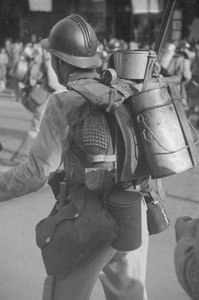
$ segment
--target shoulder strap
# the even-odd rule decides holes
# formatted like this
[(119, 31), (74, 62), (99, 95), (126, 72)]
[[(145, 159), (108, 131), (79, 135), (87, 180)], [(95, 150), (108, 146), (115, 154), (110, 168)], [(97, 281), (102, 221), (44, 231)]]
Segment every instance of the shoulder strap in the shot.
[(94, 105), (104, 108), (107, 112), (111, 112), (110, 111), (113, 106), (117, 107), (121, 105), (125, 100), (135, 93), (135, 90), (131, 89), (127, 90), (121, 86), (116, 84), (111, 85), (110, 88), (109, 93), (103, 96), (96, 95), (88, 89), (83, 85), (81, 85), (75, 82), (69, 82), (66, 87), (72, 90), (74, 90), (80, 94), (84, 97)]
[(103, 99), (103, 98), (98, 96), (94, 94), (90, 91), (84, 86), (73, 82), (69, 82), (68, 84), (67, 82), (67, 88), (69, 88), (73, 90), (74, 90), (80, 94), (88, 100), (93, 104), (95, 105), (99, 105)]

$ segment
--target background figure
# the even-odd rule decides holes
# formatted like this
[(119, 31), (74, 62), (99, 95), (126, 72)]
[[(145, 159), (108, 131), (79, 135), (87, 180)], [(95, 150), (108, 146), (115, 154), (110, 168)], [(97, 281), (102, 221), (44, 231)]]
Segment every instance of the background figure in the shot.
[(186, 217), (181, 217), (176, 220), (175, 228), (176, 234), (176, 240), (177, 242), (174, 254), (174, 258), (176, 273), (179, 282), (182, 287), (187, 293), (191, 298), (193, 300), (199, 300), (199, 219), (193, 219), (190, 217), (184, 216)]
[(199, 45), (198, 45), (194, 43), (193, 46), (193, 51), (191, 57), (191, 65), (192, 77), (188, 84), (186, 85), (186, 89), (188, 97), (189, 113), (189, 115), (195, 113), (198, 115), (197, 126), (198, 128), (199, 124)]
[(103, 70), (107, 69), (108, 65), (108, 52), (103, 44), (103, 43), (98, 42), (97, 51), (102, 61), (102, 65), (98, 68), (98, 73), (99, 73)]
[(4, 41), (4, 46), (8, 59), (7, 69), (6, 76), (6, 81), (8, 86), (10, 83), (9, 73), (10, 67), (10, 63), (12, 55), (12, 51), (13, 45), (12, 45), (13, 43), (11, 38), (6, 38)]
[[(56, 75), (51, 67), (50, 56), (48, 52), (42, 50), (40, 44), (27, 44), (19, 60), (14, 69), (13, 74), (13, 78), (15, 78), (17, 101), (21, 101), (25, 107), (33, 113), (32, 123), (31, 127), (25, 136), (16, 152), (15, 152), (11, 158), (11, 161), (16, 164), (26, 161), (30, 148), (39, 131), (40, 124), (45, 110), (47, 100), (49, 96), (52, 92), (61, 88), (64, 88), (58, 83)], [(32, 97), (34, 91), (37, 92), (35, 101), (42, 101), (36, 103)], [(38, 99), (41, 97), (43, 99)]]
[(16, 86), (15, 76), (14, 71), (19, 60), (24, 47), (23, 44), (23, 42), (19, 40), (11, 41), (11, 44), (9, 44), (9, 40), (7, 40), (7, 51), (9, 59), (8, 63), (7, 76), (7, 83), (8, 87), (15, 90)]
[(6, 89), (7, 77), (6, 79), (7, 75), (7, 71), (8, 59), (8, 55), (7, 55), (5, 47), (1, 47), (0, 50), (0, 92), (1, 92)]
[(191, 63), (189, 58), (190, 44), (187, 42), (183, 40), (184, 41), (180, 41), (176, 47), (176, 51), (173, 55), (174, 47), (171, 46), (171, 44), (167, 45), (167, 50), (169, 55), (170, 54), (166, 64), (165, 65), (165, 61), (163, 65), (161, 63), (163, 63), (163, 59), (160, 60), (160, 64), (163, 68), (163, 76), (164, 74), (165, 70), (168, 75), (177, 75), (179, 76), (181, 80), (180, 89), (181, 98), (186, 112), (189, 110), (188, 105), (186, 89), (186, 84), (191, 80), (192, 76), (191, 67)]
[(171, 61), (175, 54), (176, 48), (176, 46), (172, 43), (167, 43), (161, 50), (159, 55), (158, 57), (158, 61), (160, 64), (164, 72), (165, 70), (165, 73), (168, 67), (171, 62)]

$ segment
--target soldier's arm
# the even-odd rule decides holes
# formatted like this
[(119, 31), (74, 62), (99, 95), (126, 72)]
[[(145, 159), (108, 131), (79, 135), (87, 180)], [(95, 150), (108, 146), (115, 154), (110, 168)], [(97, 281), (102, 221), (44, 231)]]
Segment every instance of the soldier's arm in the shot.
[(8, 200), (32, 192), (36, 191), (42, 187), (46, 183), (49, 172), (54, 171), (59, 166), (63, 143), (67, 136), (67, 121), (63, 110), (60, 106), (58, 96), (52, 95), (49, 100), (40, 129), (40, 131), (32, 146), (26, 163), (21, 164), (14, 168), (4, 173), (0, 173), (0, 201)]

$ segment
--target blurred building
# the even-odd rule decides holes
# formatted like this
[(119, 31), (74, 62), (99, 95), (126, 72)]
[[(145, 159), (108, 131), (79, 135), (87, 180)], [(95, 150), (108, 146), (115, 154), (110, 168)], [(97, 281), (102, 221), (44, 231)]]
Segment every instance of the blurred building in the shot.
[[(36, 41), (44, 37), (48, 36), (51, 27), (59, 20), (73, 13), (80, 14), (92, 25), (96, 32), (99, 40), (106, 42), (114, 37), (125, 40), (127, 42), (132, 40), (141, 44), (152, 44), (156, 39), (160, 26), (164, 10), (169, 0), (0, 0), (1, 9), (0, 14), (0, 44), (7, 37), (11, 37), (15, 39), (19, 38), (25, 42)], [(168, 40), (175, 40), (183, 37), (187, 35), (188, 26), (194, 18), (199, 16), (199, 0), (177, 0), (176, 5), (166, 38)]]

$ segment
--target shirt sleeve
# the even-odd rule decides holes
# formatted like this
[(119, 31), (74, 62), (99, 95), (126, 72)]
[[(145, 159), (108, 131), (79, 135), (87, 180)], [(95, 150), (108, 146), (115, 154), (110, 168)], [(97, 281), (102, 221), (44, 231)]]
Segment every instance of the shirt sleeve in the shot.
[(63, 103), (65, 99), (65, 93), (61, 93), (59, 94), (52, 94), (49, 99), (44, 115), (40, 128), (40, 130), (32, 146), (26, 163), (21, 164), (6, 172), (0, 174), (0, 201), (3, 201), (18, 197), (28, 193), (36, 191), (42, 187), (46, 183), (49, 172), (56, 170), (60, 164), (62, 152), (69, 146), (68, 136), (69, 132), (68, 116), (70, 112), (70, 104), (63, 109)]
[(178, 242), (175, 249), (174, 256), (174, 260), (176, 272), (177, 277), (179, 282), (182, 287), (191, 298), (191, 299), (195, 300), (199, 299), (199, 263), (198, 259), (199, 257), (199, 253), (197, 252), (199, 248), (198, 244), (199, 242), (195, 238), (189, 237), (182, 237)]

